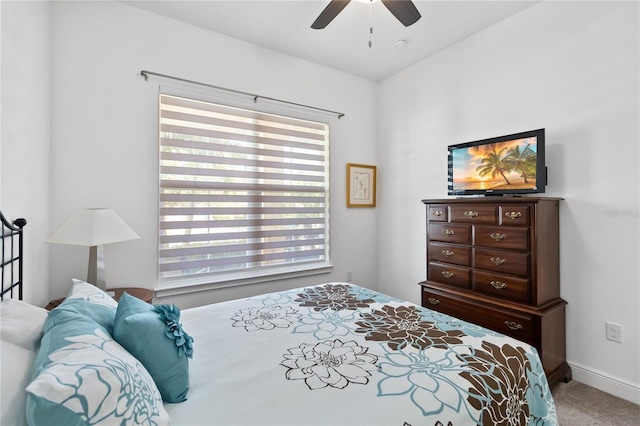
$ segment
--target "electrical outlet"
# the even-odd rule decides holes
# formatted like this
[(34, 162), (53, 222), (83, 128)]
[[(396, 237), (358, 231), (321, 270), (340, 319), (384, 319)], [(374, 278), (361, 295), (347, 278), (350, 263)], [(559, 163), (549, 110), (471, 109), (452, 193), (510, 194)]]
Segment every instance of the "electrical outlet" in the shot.
[(348, 272), (347, 270), (347, 282), (352, 282), (353, 278), (352, 273), (353, 272), (349, 270)]
[(609, 340), (620, 343), (622, 343), (622, 325), (610, 322), (606, 322), (606, 339)]

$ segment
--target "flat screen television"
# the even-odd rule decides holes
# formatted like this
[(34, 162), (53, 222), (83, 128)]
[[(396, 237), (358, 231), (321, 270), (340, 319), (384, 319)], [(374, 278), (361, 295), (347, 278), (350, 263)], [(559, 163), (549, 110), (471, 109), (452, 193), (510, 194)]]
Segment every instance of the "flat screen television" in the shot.
[(545, 162), (545, 129), (538, 129), (519, 133), (452, 145), (448, 146), (448, 195), (515, 195), (545, 192), (547, 176)]

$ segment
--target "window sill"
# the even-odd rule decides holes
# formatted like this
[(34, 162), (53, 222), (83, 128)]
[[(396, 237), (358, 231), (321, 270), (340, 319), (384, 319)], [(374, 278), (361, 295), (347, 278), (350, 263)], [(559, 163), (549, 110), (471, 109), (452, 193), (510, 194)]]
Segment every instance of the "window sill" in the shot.
[(154, 290), (158, 298), (218, 289), (287, 279), (315, 275), (330, 273), (333, 269), (333, 265), (329, 264), (323, 264), (315, 266), (307, 266), (304, 268), (283, 268), (266, 271), (263, 271), (261, 275), (243, 273), (201, 277), (196, 279), (179, 279), (165, 281), (158, 285)]

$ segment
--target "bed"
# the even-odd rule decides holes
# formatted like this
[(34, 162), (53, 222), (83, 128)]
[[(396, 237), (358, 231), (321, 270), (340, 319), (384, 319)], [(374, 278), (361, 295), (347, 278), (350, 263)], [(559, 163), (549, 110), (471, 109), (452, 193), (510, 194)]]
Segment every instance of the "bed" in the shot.
[[(5, 359), (3, 355), (3, 416), (0, 423), (6, 424), (5, 402), (11, 400), (20, 406), (12, 411), (13, 420), (42, 424), (299, 425), (337, 425), (458, 426), (479, 424), (490, 425), (558, 425), (554, 403), (538, 354), (532, 346), (494, 332), (351, 283), (333, 282), (182, 310), (171, 305), (149, 305), (126, 294), (118, 303), (94, 286), (75, 279), (65, 301), (42, 319), (31, 312), (26, 323), (34, 335), (20, 345), (2, 340), (3, 354), (8, 343), (25, 351), (19, 364), (26, 371), (19, 374), (14, 363), (11, 368), (19, 388), (10, 395), (5, 387)], [(23, 309), (43, 309), (22, 302)], [(7, 317), (2, 306), (3, 328)]]

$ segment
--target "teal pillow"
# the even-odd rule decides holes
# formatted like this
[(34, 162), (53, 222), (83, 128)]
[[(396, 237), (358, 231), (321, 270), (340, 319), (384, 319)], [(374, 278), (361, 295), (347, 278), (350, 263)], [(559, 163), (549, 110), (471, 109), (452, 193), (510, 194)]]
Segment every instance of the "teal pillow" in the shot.
[(108, 334), (112, 334), (117, 302), (105, 292), (92, 284), (77, 279), (73, 279), (73, 284), (68, 294), (63, 302), (53, 310), (63, 310), (69, 312), (74, 312), (88, 318), (92, 319), (105, 328)]
[(165, 402), (181, 402), (185, 400), (189, 389), (189, 365), (188, 360), (192, 355), (192, 338), (182, 330), (180, 323), (180, 313), (178, 307), (166, 305), (151, 305), (124, 292), (119, 301), (114, 322), (114, 337), (120, 344), (143, 364), (153, 378)]
[(26, 417), (30, 426), (46, 425), (133, 424), (169, 425), (170, 421), (162, 403), (161, 396), (152, 378), (143, 365), (116, 342), (101, 325), (77, 312), (54, 309), (45, 322), (45, 331), (38, 354), (31, 371), (30, 383), (27, 387)]

